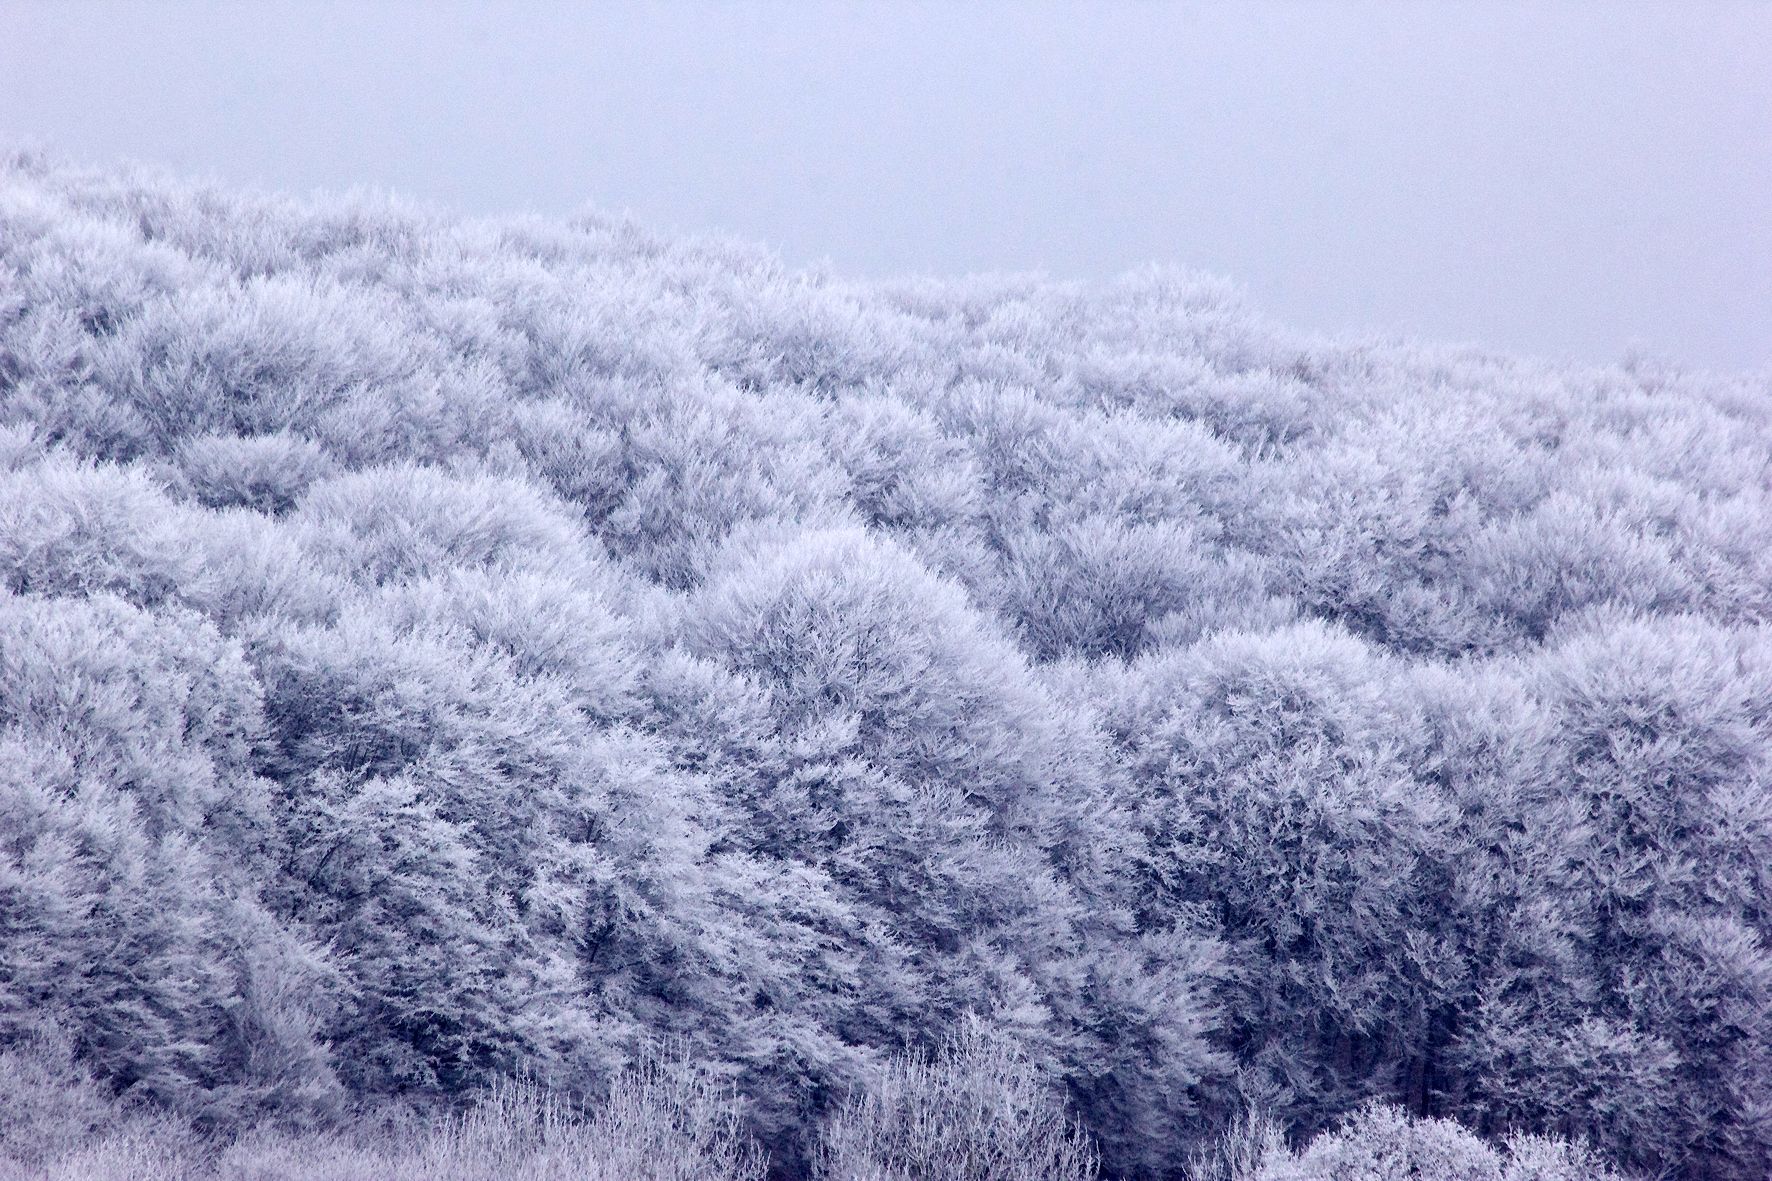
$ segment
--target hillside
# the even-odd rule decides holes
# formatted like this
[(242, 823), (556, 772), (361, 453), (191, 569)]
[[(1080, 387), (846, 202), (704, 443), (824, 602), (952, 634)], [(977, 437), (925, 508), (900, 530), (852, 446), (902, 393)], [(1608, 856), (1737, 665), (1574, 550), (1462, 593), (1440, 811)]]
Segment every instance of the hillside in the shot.
[(814, 1169), (834, 1111), (916, 1087), (914, 1054), (977, 1041), (1066, 1104), (1113, 1175), (1170, 1176), (1249, 1110), (1303, 1138), (1357, 1120), (1583, 1138), (1622, 1169), (1723, 1181), (1772, 1171), (1772, 384), (1647, 363), (1583, 371), (1407, 343), (1309, 340), (1265, 323), (1224, 287), (1157, 270), (1090, 287), (1019, 277), (865, 285), (793, 270), (741, 244), (663, 240), (618, 219), (470, 221), (368, 198), (295, 201), (17, 156), (0, 166), (0, 1072), (15, 1095), (14, 1152), (40, 1151), (49, 1123), (153, 1113), (222, 1138), (265, 1127), (316, 1135), (392, 1105), (453, 1110), (515, 1077), (589, 1110), (663, 1046), (725, 1092), (780, 1176)]

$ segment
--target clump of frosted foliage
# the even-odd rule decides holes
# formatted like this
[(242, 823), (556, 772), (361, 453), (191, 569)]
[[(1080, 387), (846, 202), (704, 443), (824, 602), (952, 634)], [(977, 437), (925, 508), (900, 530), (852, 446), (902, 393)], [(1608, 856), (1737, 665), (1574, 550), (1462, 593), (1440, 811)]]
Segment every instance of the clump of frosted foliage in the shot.
[(1320, 1135), (1297, 1155), (1280, 1151), (1271, 1153), (1254, 1176), (1254, 1181), (1619, 1181), (1619, 1177), (1581, 1145), (1549, 1137), (1515, 1136), (1497, 1145), (1486, 1143), (1453, 1121), (1414, 1118), (1394, 1107), (1375, 1105), (1363, 1109), (1336, 1131)]
[(1094, 1149), (1043, 1078), (1013, 1050), (988, 1038), (976, 1024), (969, 1024), (935, 1056), (909, 1054), (892, 1060), (867, 1090), (839, 1109), (825, 1125), (818, 1162), (820, 1176), (847, 1181), (911, 1181), (936, 1177), (957, 1181), (1087, 1181), (1097, 1175)]

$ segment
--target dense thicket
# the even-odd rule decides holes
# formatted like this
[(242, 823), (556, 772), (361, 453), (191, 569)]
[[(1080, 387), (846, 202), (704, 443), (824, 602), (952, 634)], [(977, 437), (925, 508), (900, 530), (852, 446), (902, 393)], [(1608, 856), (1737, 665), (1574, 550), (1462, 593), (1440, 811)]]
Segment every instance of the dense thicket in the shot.
[(510, 1076), (589, 1100), (667, 1040), (743, 1098), (745, 1122), (784, 1176), (805, 1168), (907, 1070), (887, 1063), (969, 1029), (1054, 1082), (1114, 1173), (1174, 1174), (1239, 1111), (1266, 1110), (1302, 1136), (1381, 1102), (1491, 1136), (1579, 1135), (1622, 1166), (1716, 1181), (1766, 1177), (1772, 1145), (1772, 383), (1663, 368), (1558, 369), (1467, 351), (1298, 339), (1263, 324), (1223, 289), (1158, 271), (1091, 288), (1024, 278), (866, 285), (791, 270), (744, 246), (660, 240), (616, 220), (469, 222), (365, 199), (297, 203), (12, 157), (0, 171), (0, 1047), (207, 1128), (322, 1125), (382, 1099), (461, 1101)]

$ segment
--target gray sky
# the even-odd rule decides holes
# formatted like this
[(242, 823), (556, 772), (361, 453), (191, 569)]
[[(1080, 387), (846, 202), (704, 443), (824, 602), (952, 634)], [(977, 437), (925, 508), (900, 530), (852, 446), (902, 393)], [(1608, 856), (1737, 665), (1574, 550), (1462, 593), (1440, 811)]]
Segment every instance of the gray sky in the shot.
[(0, 0), (0, 141), (55, 147), (83, 159), (139, 158), (191, 172), (297, 191), (371, 185), (477, 212), (622, 208), (661, 228), (723, 230), (854, 275), (1011, 269), (1089, 278), (1155, 260), (1230, 275), (1271, 315), (1302, 329), (1376, 329), (1598, 362), (1635, 348), (1697, 365), (1731, 368), (1772, 365), (1772, 1), (1218, 0), (1214, 3), (762, 0), (752, 3), (383, 3)]

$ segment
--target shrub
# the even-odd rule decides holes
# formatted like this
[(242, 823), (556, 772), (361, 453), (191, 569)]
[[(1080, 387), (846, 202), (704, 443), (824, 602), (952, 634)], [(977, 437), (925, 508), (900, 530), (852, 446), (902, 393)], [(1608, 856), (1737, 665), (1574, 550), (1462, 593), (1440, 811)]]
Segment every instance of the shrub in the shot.
[(814, 1175), (830, 1181), (1085, 1181), (1096, 1176), (1096, 1157), (1091, 1145), (1032, 1064), (1001, 1043), (993, 1041), (977, 1023), (967, 1023), (943, 1046), (939, 1058), (910, 1053), (890, 1060), (862, 1093), (837, 1110), (825, 1124)]
[(1619, 1181), (1619, 1177), (1581, 1145), (1540, 1137), (1515, 1137), (1498, 1146), (1490, 1146), (1449, 1120), (1412, 1119), (1396, 1108), (1368, 1105), (1335, 1131), (1321, 1135), (1290, 1160), (1270, 1157), (1250, 1181), (1577, 1181)]

